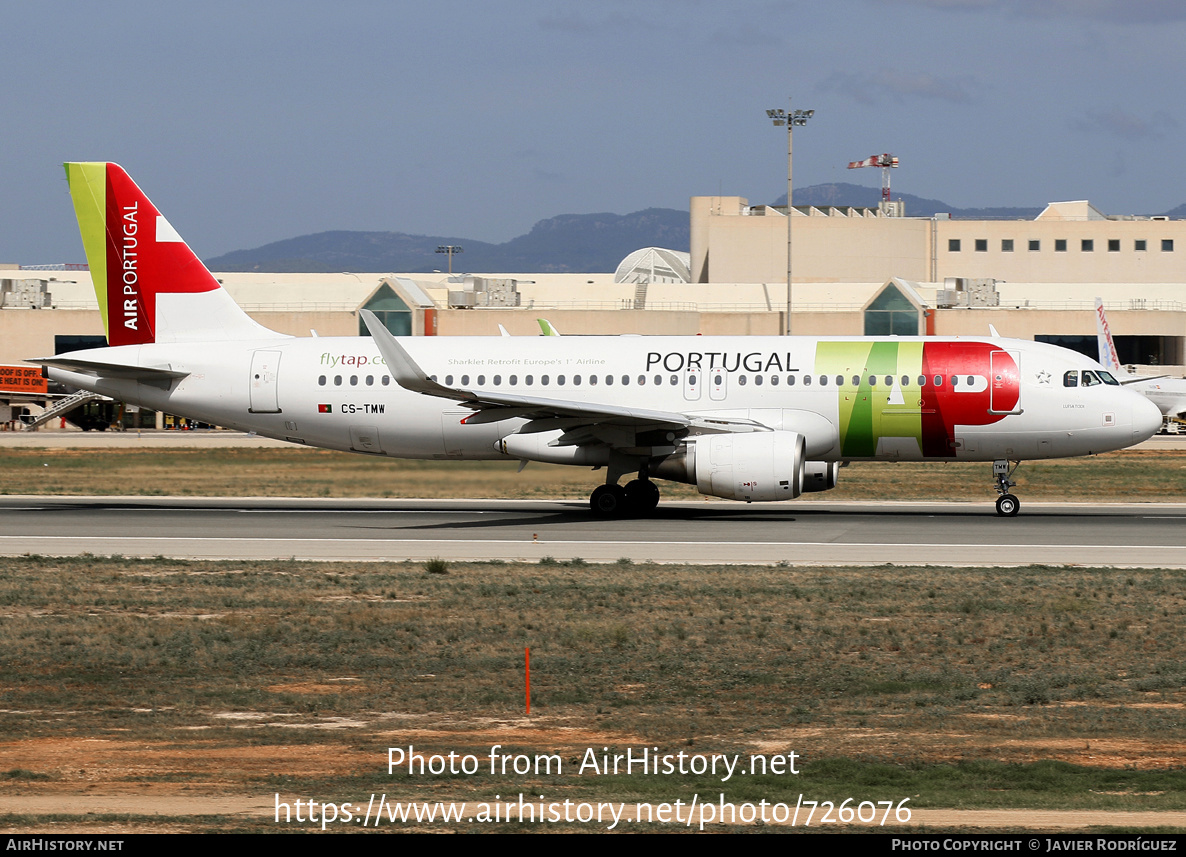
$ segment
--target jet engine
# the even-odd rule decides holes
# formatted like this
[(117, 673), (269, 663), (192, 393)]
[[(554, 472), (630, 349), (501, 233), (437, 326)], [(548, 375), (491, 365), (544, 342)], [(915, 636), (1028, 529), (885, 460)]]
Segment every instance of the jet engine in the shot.
[(801, 495), (804, 482), (805, 446), (803, 436), (795, 432), (773, 431), (769, 432), (732, 433), (706, 435), (692, 438), (676, 453), (652, 465), (651, 472), (656, 477), (694, 484), (701, 493), (726, 499), (749, 501), (770, 501), (792, 499)]
[(803, 484), (802, 489), (804, 493), (830, 490), (836, 487), (838, 479), (839, 462), (807, 461), (804, 467)]

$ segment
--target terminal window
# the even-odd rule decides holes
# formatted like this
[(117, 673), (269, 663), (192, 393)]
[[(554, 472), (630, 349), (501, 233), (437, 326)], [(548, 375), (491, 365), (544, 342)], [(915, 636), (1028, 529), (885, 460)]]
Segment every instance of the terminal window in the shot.
[(1093, 239), (1081, 239), (1081, 252), (1093, 252), (1094, 248), (1094, 243)]
[(1108, 252), (1120, 252), (1120, 239), (1108, 239)]
[(1174, 248), (1174, 241), (1171, 239), (1162, 239), (1161, 244), (1161, 248), (1163, 252), (1173, 252)]
[(987, 239), (975, 239), (975, 252), (987, 252), (987, 246), (988, 244)]
[(1040, 251), (1040, 247), (1041, 243), (1040, 240), (1032, 239), (1028, 243), (1028, 249), (1033, 252)]
[(1064, 239), (1055, 239), (1055, 252), (1066, 252), (1067, 248), (1067, 241)]
[(1138, 239), (1134, 241), (1134, 250), (1138, 252), (1143, 252), (1147, 250), (1147, 241), (1143, 239)]
[(1001, 252), (1014, 252), (1014, 239), (1002, 239), (1001, 244)]
[(960, 239), (949, 239), (948, 244), (948, 252), (959, 252), (961, 248), (960, 246), (961, 242)]

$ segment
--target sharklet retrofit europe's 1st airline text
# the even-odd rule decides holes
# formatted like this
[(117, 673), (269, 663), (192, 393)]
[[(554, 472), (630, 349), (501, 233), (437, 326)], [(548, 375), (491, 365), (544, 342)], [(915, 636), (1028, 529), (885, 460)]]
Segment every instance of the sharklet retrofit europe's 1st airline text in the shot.
[(992, 461), (999, 515), (1016, 515), (1019, 505), (1009, 475), (1021, 460), (1087, 455), (1131, 446), (1152, 436), (1162, 421), (1156, 406), (1116, 382), (1099, 364), (1071, 351), (1040, 343), (996, 338), (886, 337), (394, 337), (373, 314), (360, 311), (372, 337), (291, 337), (263, 328), (243, 312), (121, 167), (111, 162), (66, 163), (66, 173), (110, 346), (38, 359), (49, 378), (140, 406), (300, 444), (399, 458), (541, 461), (606, 469), (606, 481), (591, 493), (591, 510), (602, 517), (645, 514), (660, 500), (656, 478), (691, 483), (705, 495), (744, 501), (779, 501), (835, 487), (839, 463), (852, 460)]

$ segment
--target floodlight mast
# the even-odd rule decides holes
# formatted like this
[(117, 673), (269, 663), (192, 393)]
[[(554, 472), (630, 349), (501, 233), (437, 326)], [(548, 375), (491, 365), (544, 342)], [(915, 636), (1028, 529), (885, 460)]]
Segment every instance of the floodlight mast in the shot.
[(448, 274), (452, 276), (452, 258), (454, 254), (463, 253), (463, 247), (459, 245), (439, 245), (435, 252), (439, 254), (448, 254)]
[(787, 263), (786, 311), (785, 335), (790, 336), (792, 332), (792, 259), (792, 199), (793, 127), (806, 125), (808, 119), (813, 117), (814, 109), (796, 110), (770, 109), (765, 112), (776, 127), (786, 126), (787, 132)]

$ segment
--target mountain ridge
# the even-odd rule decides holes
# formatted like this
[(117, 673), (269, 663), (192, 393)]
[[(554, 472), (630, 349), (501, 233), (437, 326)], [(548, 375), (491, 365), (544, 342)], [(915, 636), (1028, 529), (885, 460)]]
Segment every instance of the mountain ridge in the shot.
[[(650, 208), (623, 215), (610, 213), (564, 214), (538, 221), (528, 233), (498, 244), (456, 236), (434, 236), (395, 232), (333, 230), (290, 238), (204, 260), (211, 270), (230, 272), (304, 273), (347, 272), (389, 272), (428, 273), (444, 269), (446, 260), (435, 252), (439, 245), (461, 245), (462, 253), (453, 257), (453, 271), (480, 271), (484, 273), (589, 273), (614, 271), (624, 257), (641, 247), (658, 246), (687, 253), (691, 243), (688, 211), (663, 208)], [(945, 212), (958, 219), (1033, 219), (1045, 206), (957, 208), (935, 199), (895, 193), (892, 198), (904, 201), (907, 216), (927, 216)], [(796, 205), (876, 207), (881, 197), (879, 188), (834, 181), (795, 190)], [(1173, 218), (1186, 217), (1186, 203), (1166, 213)], [(769, 204), (785, 205), (785, 194)]]

